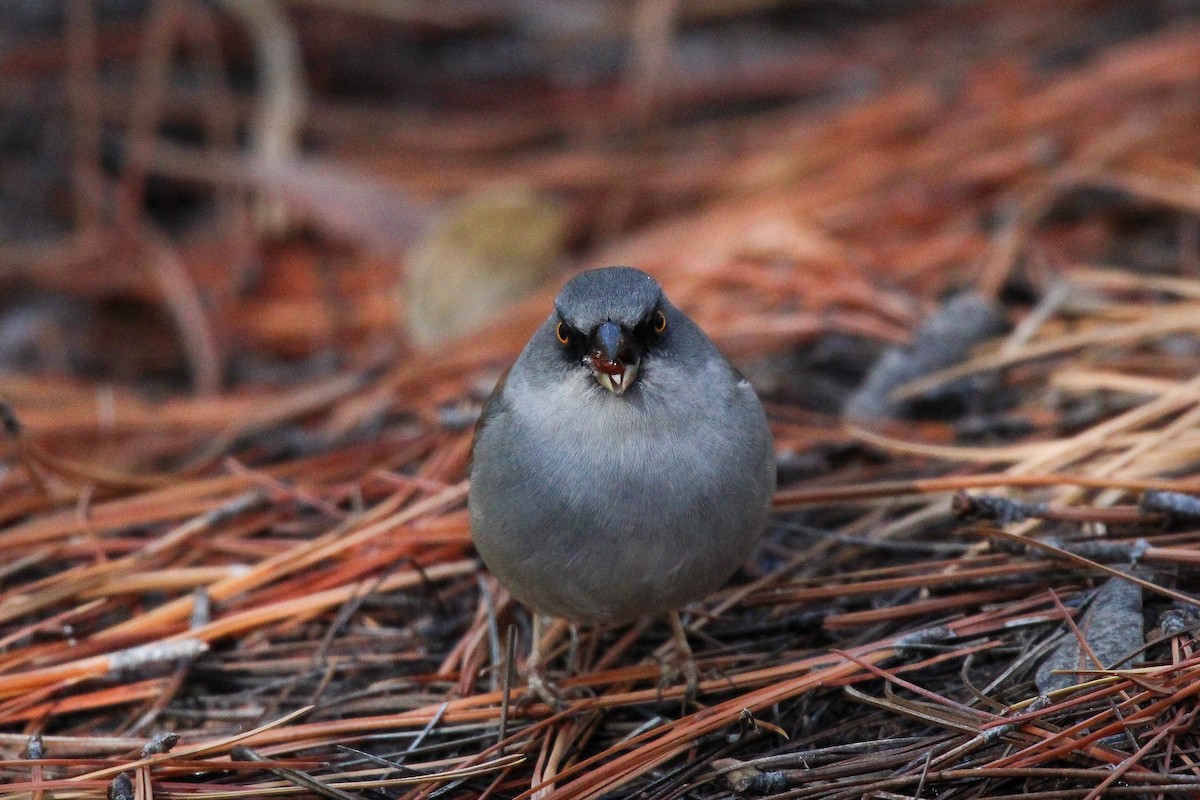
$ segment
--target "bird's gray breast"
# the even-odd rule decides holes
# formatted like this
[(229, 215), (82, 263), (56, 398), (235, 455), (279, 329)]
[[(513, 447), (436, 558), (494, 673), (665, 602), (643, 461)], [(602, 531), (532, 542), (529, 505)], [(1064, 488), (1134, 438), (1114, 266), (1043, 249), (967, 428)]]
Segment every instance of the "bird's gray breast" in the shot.
[(516, 596), (542, 613), (584, 621), (618, 621), (675, 608), (715, 590), (747, 556), (764, 524), (774, 480), (770, 441), (759, 404), (748, 387), (737, 387), (724, 362), (713, 361), (711, 375), (691, 375), (706, 392), (664, 391), (651, 372), (622, 398), (603, 391), (584, 371), (565, 380), (536, 385), (510, 376), (505, 395), (520, 397), (520, 403), (506, 402), (479, 435), (472, 472), (471, 521), (476, 544), (487, 565)]

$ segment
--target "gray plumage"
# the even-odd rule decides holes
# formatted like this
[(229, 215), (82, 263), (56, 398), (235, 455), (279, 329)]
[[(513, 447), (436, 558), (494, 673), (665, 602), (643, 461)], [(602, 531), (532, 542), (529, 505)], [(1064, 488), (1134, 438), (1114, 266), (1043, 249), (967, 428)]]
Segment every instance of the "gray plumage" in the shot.
[[(470, 520), (476, 547), (490, 570), (519, 599), (539, 613), (584, 622), (619, 622), (675, 609), (717, 590), (749, 555), (764, 528), (775, 485), (773, 446), (764, 412), (752, 388), (727, 362), (708, 337), (664, 296), (656, 280), (633, 268), (615, 267), (582, 273), (561, 289), (552, 314), (537, 331), (487, 403), (477, 431), (471, 467)], [(634, 377), (617, 392), (604, 387), (593, 364), (632, 363)], [(589, 361), (612, 336), (614, 322), (623, 334), (620, 362)]]

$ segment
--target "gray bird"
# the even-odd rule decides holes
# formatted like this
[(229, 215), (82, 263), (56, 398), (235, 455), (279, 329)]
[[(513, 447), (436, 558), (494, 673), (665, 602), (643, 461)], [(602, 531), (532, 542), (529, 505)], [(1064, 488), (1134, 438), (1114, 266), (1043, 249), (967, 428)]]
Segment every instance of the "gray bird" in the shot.
[(659, 284), (648, 274), (626, 266), (582, 272), (560, 291), (554, 309), (489, 398), (477, 428), (470, 474), (469, 514), (475, 545), (487, 566), (513, 595), (539, 614), (587, 623), (616, 623), (674, 610), (719, 588), (751, 552), (765, 526), (776, 480), (773, 441), (757, 394), (695, 323), (666, 299)]

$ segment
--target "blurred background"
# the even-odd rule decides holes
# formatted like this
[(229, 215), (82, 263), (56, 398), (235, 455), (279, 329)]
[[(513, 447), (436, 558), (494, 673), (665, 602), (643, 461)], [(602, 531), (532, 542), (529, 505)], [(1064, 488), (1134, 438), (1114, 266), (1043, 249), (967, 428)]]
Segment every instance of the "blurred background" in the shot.
[(289, 386), (351, 369), (384, 369), (413, 354), (454, 352), (472, 364), (510, 359), (570, 270), (620, 262), (652, 270), (773, 396), (834, 411), (882, 345), (905, 338), (932, 301), (957, 288), (1035, 295), (1047, 264), (1120, 257), (1148, 266), (1200, 270), (1195, 219), (1152, 213), (1163, 195), (1196, 202), (1200, 111), (1200, 4), (1193, 0), (893, 2), (886, 0), (450, 0), (6, 0), (0, 8), (0, 371), (110, 382), (154, 393), (211, 395), (240, 388)]
[[(1200, 453), (1200, 0), (0, 0), (0, 757), (44, 753), (59, 765), (0, 763), (0, 785), (30, 795), (104, 796), (104, 783), (40, 785), (41, 776), (112, 776), (158, 729), (220, 741), (212, 759), (155, 767), (159, 776), (276, 788), (225, 758), (232, 732), (307, 715), (266, 734), (293, 766), (336, 780), (367, 765), (344, 741), (399, 759), (380, 774), (469, 763), (509, 731), (514, 757), (448, 796), (729, 796), (717, 783), (693, 793), (703, 763), (743, 753), (795, 755), (787, 796), (921, 795), (927, 774), (970, 785), (955, 796), (1069, 796), (1060, 768), (1070, 766), (1077, 795), (1194, 790), (1195, 511), (1151, 510), (1142, 489), (1195, 492)], [(654, 657), (666, 626), (591, 632), (574, 682), (609, 706), (533, 721), (499, 697), (511, 659), (499, 633), (522, 615), (470, 551), (465, 475), (480, 404), (574, 270), (632, 264), (656, 275), (760, 390), (778, 447), (779, 515), (729, 591), (691, 615), (711, 706), (692, 715)], [(1113, 564), (1156, 568), (1144, 618), (1164, 620), (1151, 658), (1179, 669), (1057, 700), (1034, 719), (1023, 702), (1052, 690), (1029, 674), (1037, 655), (1096, 619), (1121, 633), (1089, 658), (1110, 666), (1142, 652), (1160, 623), (1145, 626), (1140, 597), (1066, 627), (1105, 572), (1007, 546), (1044, 534)], [(923, 693), (885, 692), (859, 656), (903, 672)], [(1007, 504), (979, 493), (1018, 483), (1038, 504)], [(906, 768), (914, 782), (865, 784)]]

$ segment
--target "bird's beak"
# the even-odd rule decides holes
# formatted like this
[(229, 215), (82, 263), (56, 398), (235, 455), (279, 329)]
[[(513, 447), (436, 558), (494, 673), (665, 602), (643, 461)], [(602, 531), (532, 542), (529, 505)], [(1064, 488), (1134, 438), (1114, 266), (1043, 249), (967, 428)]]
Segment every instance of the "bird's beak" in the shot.
[(592, 337), (592, 346), (585, 360), (597, 382), (606, 389), (616, 395), (621, 396), (635, 380), (640, 362), (640, 354), (637, 347), (626, 335), (620, 325), (611, 321), (607, 321), (598, 327)]

